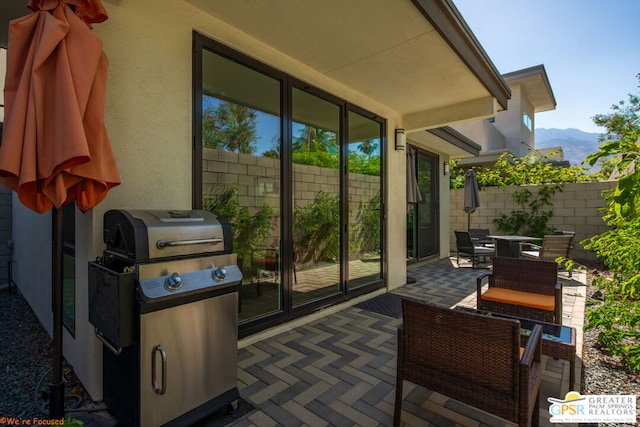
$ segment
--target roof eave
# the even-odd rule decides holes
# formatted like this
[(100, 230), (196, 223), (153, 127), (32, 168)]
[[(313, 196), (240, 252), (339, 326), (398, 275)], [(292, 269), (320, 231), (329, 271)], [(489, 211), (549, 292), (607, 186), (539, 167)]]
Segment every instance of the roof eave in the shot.
[(415, 5), (468, 67), (496, 100), (503, 109), (507, 109), (507, 101), (512, 95), (509, 87), (464, 20), (462, 16), (451, 0), (411, 0)]

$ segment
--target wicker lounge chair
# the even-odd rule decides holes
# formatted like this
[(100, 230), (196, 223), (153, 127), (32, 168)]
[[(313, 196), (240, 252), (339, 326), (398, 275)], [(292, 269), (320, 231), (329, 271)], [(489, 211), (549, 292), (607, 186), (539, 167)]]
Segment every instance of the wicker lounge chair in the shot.
[(394, 426), (400, 426), (402, 408), (403, 382), (406, 380), (516, 423), (520, 426), (539, 425), (539, 402), (538, 397), (541, 380), (541, 326), (535, 325), (521, 358), (520, 324), (517, 320), (492, 317), (440, 307), (426, 303), (403, 299), (403, 324), (398, 330), (398, 351)]
[[(520, 258), (494, 257), (492, 271), (480, 275), (477, 279), (477, 308), (481, 310), (499, 313), (551, 323), (561, 324), (562, 306), (562, 286), (557, 277), (557, 266), (556, 262), (527, 260)], [(488, 288), (484, 293), (482, 287), (488, 282)]]

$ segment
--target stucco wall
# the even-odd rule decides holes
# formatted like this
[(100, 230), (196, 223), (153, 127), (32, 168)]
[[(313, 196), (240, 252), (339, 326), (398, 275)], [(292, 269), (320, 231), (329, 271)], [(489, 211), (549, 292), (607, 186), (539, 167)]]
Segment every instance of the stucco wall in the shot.
[(11, 213), (12, 205), (12, 200), (11, 191), (6, 187), (0, 184), (0, 286), (9, 283), (8, 265), (12, 250), (9, 242), (12, 241), (12, 217)]
[(533, 121), (534, 116), (533, 109), (530, 103), (523, 95), (521, 85), (515, 84), (511, 84), (511, 98), (508, 102), (508, 109), (497, 115), (495, 121), (495, 125), (505, 137), (505, 142), (506, 148), (517, 157), (522, 157), (528, 155), (528, 148), (534, 146), (533, 133), (524, 125), (522, 117), (523, 113), (527, 113)]
[[(612, 181), (605, 182), (573, 183), (564, 185), (563, 191), (555, 194), (552, 200), (553, 205), (551, 209), (554, 214), (548, 224), (558, 230), (575, 231), (574, 259), (596, 259), (595, 254), (584, 249), (579, 242), (609, 229), (602, 220), (600, 209), (607, 206), (602, 196), (602, 191), (615, 187), (616, 182)], [(470, 216), (471, 228), (488, 228), (494, 234), (506, 234), (502, 232), (498, 232), (493, 220), (503, 213), (508, 215), (513, 210), (520, 209), (513, 200), (513, 193), (519, 187), (508, 187), (502, 188), (493, 187), (480, 190), (480, 207)], [(452, 250), (455, 250), (455, 241), (454, 230), (467, 230), (468, 216), (463, 211), (463, 203), (464, 189), (451, 190), (450, 197), (451, 212), (450, 210), (451, 229), (450, 242)], [(527, 186), (532, 192), (536, 192), (536, 186)]]
[[(385, 141), (393, 141), (393, 130), (401, 126), (398, 113), (302, 64), (182, 1), (166, 0), (149, 0), (121, 1), (111, 0), (104, 3), (110, 18), (106, 22), (95, 25), (93, 31), (104, 42), (104, 50), (109, 59), (109, 69), (105, 110), (105, 122), (122, 182), (120, 186), (111, 190), (104, 201), (90, 212), (76, 215), (76, 337), (65, 334), (65, 354), (94, 400), (102, 397), (101, 347), (88, 320), (86, 305), (88, 300), (86, 264), (104, 251), (102, 239), (103, 215), (107, 209), (187, 209), (192, 208), (192, 32), (196, 30), (214, 39), (387, 119), (387, 135), (382, 148), (386, 150), (386, 167), (393, 172), (385, 175), (387, 189), (405, 189), (405, 153), (396, 151)], [(50, 328), (51, 217), (32, 215), (18, 207), (14, 207), (14, 239), (16, 243), (16, 277), (21, 290), (45, 325)], [(403, 235), (406, 227), (404, 192), (390, 191), (387, 205), (387, 222), (389, 230), (386, 248), (390, 268), (387, 272), (389, 287), (398, 287), (406, 282), (405, 245)]]

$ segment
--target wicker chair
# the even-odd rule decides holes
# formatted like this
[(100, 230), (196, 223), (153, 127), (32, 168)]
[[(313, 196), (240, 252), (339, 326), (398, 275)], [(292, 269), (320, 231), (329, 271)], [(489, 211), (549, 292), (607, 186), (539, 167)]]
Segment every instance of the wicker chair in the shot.
[(403, 324), (398, 330), (398, 350), (394, 426), (400, 426), (402, 407), (403, 383), (406, 380), (516, 423), (520, 426), (539, 426), (539, 390), (541, 382), (541, 341), (542, 329), (536, 324), (521, 356), (520, 323), (515, 320), (488, 316), (445, 308), (413, 300), (403, 299)]
[[(532, 245), (531, 249), (522, 248), (521, 255), (523, 258), (555, 262), (556, 258), (561, 257), (568, 259), (572, 259), (573, 253), (573, 241), (575, 233), (565, 232), (566, 234), (544, 235), (542, 246), (536, 246)], [(569, 277), (572, 277), (571, 269), (568, 269)]]
[(467, 255), (471, 258), (472, 268), (475, 268), (479, 262), (479, 257), (481, 256), (485, 258), (488, 256), (493, 256), (495, 253), (495, 248), (475, 245), (472, 239), (471, 234), (467, 231), (454, 231), (456, 238), (457, 260), (457, 264), (460, 265), (460, 255)]
[[(493, 268), (491, 272), (484, 273), (477, 277), (477, 308), (481, 310), (505, 314), (517, 317), (539, 320), (544, 322), (561, 324), (562, 318), (562, 286), (557, 277), (557, 266), (556, 262), (530, 260), (518, 258), (494, 257), (493, 262)], [(483, 286), (488, 282), (488, 289), (483, 292)]]
[(471, 237), (473, 241), (478, 243), (481, 246), (492, 246), (494, 243), (493, 239), (489, 238), (490, 230), (486, 228), (482, 229), (478, 228), (470, 228), (469, 231)]

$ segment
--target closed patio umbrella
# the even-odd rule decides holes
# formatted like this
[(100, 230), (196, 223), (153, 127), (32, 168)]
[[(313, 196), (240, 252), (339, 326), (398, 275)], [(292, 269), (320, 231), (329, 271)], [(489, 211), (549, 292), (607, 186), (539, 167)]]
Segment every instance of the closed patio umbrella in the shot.
[(102, 200), (110, 189), (117, 185), (120, 181), (103, 120), (108, 60), (102, 50), (102, 42), (90, 30), (90, 24), (106, 21), (107, 14), (99, 0), (30, 0), (27, 6), (34, 12), (10, 22), (7, 55), (7, 71), (5, 83), (5, 118), (2, 144), (0, 148), (0, 182), (15, 191), (23, 204), (40, 214), (53, 209), (54, 227), (53, 276), (52, 283), (54, 363), (51, 388), (50, 417), (58, 419), (64, 416), (64, 404), (62, 372), (62, 215), (59, 209), (65, 204), (74, 202), (82, 212), (86, 212)]
[(463, 208), (464, 212), (468, 214), (468, 231), (470, 228), (470, 215), (475, 212), (476, 208), (480, 206), (479, 191), (476, 173), (473, 169), (469, 169), (465, 174), (464, 199), (464, 203)]

